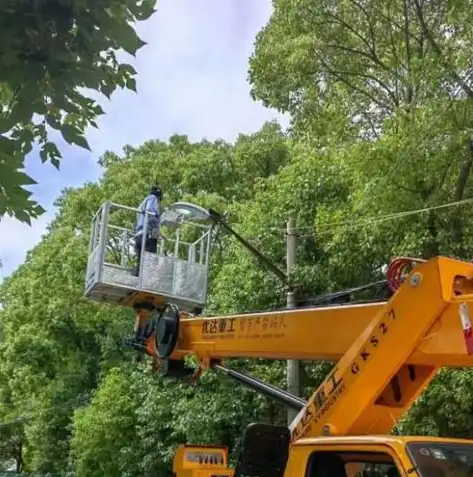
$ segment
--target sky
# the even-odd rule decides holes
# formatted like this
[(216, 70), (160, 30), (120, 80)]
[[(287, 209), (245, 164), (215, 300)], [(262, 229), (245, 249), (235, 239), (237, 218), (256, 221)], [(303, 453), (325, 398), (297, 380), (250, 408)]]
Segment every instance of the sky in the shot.
[(272, 9), (271, 0), (158, 0), (157, 11), (150, 19), (137, 25), (137, 32), (147, 44), (138, 53), (136, 59), (127, 58), (137, 69), (137, 92), (119, 91), (109, 100), (100, 101), (105, 113), (98, 122), (99, 129), (89, 129), (87, 136), (92, 152), (69, 146), (59, 137), (54, 138), (64, 158), (59, 172), (50, 165), (42, 165), (38, 155), (35, 151), (27, 159), (26, 170), (39, 184), (33, 188), (34, 196), (48, 212), (29, 226), (9, 218), (0, 221), (0, 259), (4, 266), (0, 270), (0, 279), (9, 275), (24, 261), (26, 252), (36, 245), (54, 214), (53, 202), (64, 187), (80, 187), (84, 182), (97, 180), (101, 173), (97, 160), (105, 150), (120, 152), (125, 144), (136, 146), (150, 139), (167, 140), (173, 133), (186, 134), (193, 140), (222, 138), (231, 141), (240, 133), (250, 133), (259, 129), (265, 121), (276, 119), (287, 125), (287, 119), (251, 100), (247, 81), (248, 59), (252, 52), (255, 35), (268, 22)]

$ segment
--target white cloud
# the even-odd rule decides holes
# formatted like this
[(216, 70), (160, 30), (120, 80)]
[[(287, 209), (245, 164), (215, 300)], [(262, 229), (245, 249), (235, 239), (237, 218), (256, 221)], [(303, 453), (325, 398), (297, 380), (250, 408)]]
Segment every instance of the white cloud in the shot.
[(53, 166), (41, 164), (38, 155), (31, 155), (28, 159), (26, 164), (28, 173), (40, 183), (34, 187), (35, 195), (47, 212), (43, 215), (30, 226), (9, 217), (5, 217), (0, 220), (0, 256), (3, 266), (0, 272), (0, 278), (8, 276), (16, 267), (24, 261), (27, 251), (33, 248), (38, 243), (48, 224), (54, 218), (54, 201), (64, 187), (79, 187), (87, 180), (94, 180), (98, 178), (99, 169), (93, 161), (91, 155), (83, 152), (72, 154), (70, 152), (72, 148), (65, 145), (59, 140), (64, 157), (63, 164), (60, 171), (56, 170)]
[(250, 88), (247, 82), (248, 59), (252, 52), (255, 35), (268, 20), (272, 9), (270, 0), (179, 0), (161, 0), (158, 5), (158, 13), (145, 23), (139, 25), (138, 31), (147, 44), (138, 54), (133, 63), (138, 72), (137, 84), (138, 94), (127, 91), (116, 92), (111, 102), (104, 104), (106, 114), (100, 122), (100, 131), (91, 131), (90, 140), (95, 151), (104, 150), (104, 136), (110, 140), (106, 147), (118, 150), (125, 144), (137, 145), (151, 138), (167, 139), (173, 133), (188, 134), (192, 140), (224, 138), (231, 141), (240, 133), (252, 132), (258, 129), (264, 121), (282, 117), (251, 100), (249, 94)]
[(247, 80), (248, 58), (251, 54), (255, 35), (268, 20), (272, 9), (270, 0), (159, 0), (157, 13), (149, 20), (138, 27), (138, 31), (147, 44), (132, 62), (138, 71), (137, 94), (126, 91), (117, 92), (110, 101), (102, 103), (106, 114), (99, 120), (99, 130), (90, 130), (87, 135), (94, 154), (62, 145), (61, 150), (65, 158), (60, 173), (42, 165), (36, 155), (30, 158), (27, 169), (41, 184), (35, 188), (35, 195), (44, 206), (48, 207), (49, 213), (29, 227), (7, 218), (0, 222), (0, 257), (4, 262), (4, 271), (7, 275), (23, 261), (26, 251), (34, 246), (44, 232), (45, 226), (52, 217), (51, 204), (55, 196), (66, 186), (78, 186), (87, 180), (96, 180), (99, 174), (95, 159), (106, 150), (120, 151), (125, 144), (138, 145), (149, 139), (166, 139), (174, 133), (187, 134), (192, 140), (223, 138), (231, 141), (240, 133), (249, 133), (259, 129), (264, 121), (279, 117), (250, 99)]
[(0, 278), (6, 277), (20, 264), (24, 261), (27, 251), (31, 249), (38, 243), (45, 231), (46, 226), (53, 218), (53, 212), (52, 210), (36, 220), (33, 227), (27, 225), (7, 217), (0, 221), (0, 257), (2, 261), (2, 267), (0, 270)]

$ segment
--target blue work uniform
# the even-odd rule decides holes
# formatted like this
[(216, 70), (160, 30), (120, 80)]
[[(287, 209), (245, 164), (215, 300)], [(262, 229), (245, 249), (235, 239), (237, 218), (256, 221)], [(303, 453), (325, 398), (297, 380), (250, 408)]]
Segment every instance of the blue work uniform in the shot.
[[(135, 228), (135, 251), (137, 259), (137, 265), (134, 272), (134, 276), (138, 276), (140, 271), (140, 264), (141, 252), (143, 245), (146, 252), (155, 253), (157, 252), (157, 235), (151, 235), (152, 231), (157, 229), (159, 235), (159, 220), (160, 216), (159, 209), (159, 200), (155, 195), (151, 194), (143, 200), (139, 206), (140, 213), (137, 214), (137, 220)], [(143, 244), (143, 235), (146, 215), (148, 219), (146, 236)], [(148, 214), (143, 213), (148, 211)]]
[[(135, 238), (143, 234), (143, 232), (146, 215), (148, 215), (148, 221), (147, 228), (148, 236), (153, 228), (159, 228), (159, 200), (155, 195), (151, 194), (144, 199), (138, 207), (141, 213), (137, 213), (137, 222), (135, 228)], [(147, 212), (148, 214), (143, 213)]]

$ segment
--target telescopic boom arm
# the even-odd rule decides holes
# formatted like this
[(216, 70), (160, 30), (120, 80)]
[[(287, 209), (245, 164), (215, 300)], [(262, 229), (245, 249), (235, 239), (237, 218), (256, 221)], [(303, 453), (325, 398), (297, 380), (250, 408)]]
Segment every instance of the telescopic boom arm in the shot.
[[(204, 318), (187, 318), (182, 314), (164, 314), (159, 317), (155, 336), (147, 342), (147, 354), (173, 360), (181, 360), (190, 355), (197, 357), (201, 369), (209, 368), (215, 360), (234, 357), (286, 359), (325, 360), (339, 361), (334, 369), (303, 407), (291, 426), (292, 439), (324, 435), (388, 434), (396, 422), (425, 388), (441, 366), (473, 366), (471, 324), (469, 317), (473, 304), (473, 264), (441, 257), (419, 264), (388, 302), (362, 305), (350, 305)], [(164, 344), (173, 344), (164, 357), (159, 351)]]

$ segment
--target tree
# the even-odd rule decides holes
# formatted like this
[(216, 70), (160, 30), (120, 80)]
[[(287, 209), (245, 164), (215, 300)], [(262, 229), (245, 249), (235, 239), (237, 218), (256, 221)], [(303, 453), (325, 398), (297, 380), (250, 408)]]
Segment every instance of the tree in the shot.
[[(136, 475), (137, 468), (134, 473), (122, 472), (126, 469), (131, 469), (137, 461), (130, 448), (136, 436), (135, 430), (137, 425), (135, 411), (139, 404), (132, 394), (131, 383), (127, 378), (117, 370), (111, 370), (97, 393), (92, 400), (90, 407), (81, 409), (76, 412), (75, 427), (75, 439), (72, 443), (75, 453), (76, 471), (78, 476), (87, 475), (91, 476)], [(86, 445), (89, 451), (84, 455)]]
[[(473, 252), (470, 236), (471, 213), (468, 206), (428, 211), (421, 214), (386, 220), (387, 214), (437, 206), (444, 203), (460, 201), (472, 194), (471, 168), (473, 164), (471, 125), (472, 94), (471, 71), (465, 48), (471, 44), (471, 29), (463, 19), (471, 18), (471, 10), (467, 2), (447, 3), (443, 2), (354, 0), (312, 2), (308, 1), (276, 0), (271, 20), (257, 35), (255, 51), (250, 61), (250, 79), (253, 97), (266, 105), (291, 114), (294, 134), (304, 142), (333, 153), (339, 151), (338, 161), (351, 181), (346, 202), (319, 204), (316, 219), (316, 235), (319, 253), (327, 259), (324, 269), (330, 278), (330, 288), (378, 279), (382, 268), (395, 254), (429, 256), (443, 254), (469, 258)], [(471, 435), (471, 402), (459, 398), (468, 394), (472, 375), (470, 370), (442, 372), (399, 427), (405, 432), (423, 432), (445, 435)]]
[[(469, 44), (469, 29), (460, 25), (461, 19), (470, 15), (467, 1), (454, 4), (398, 0), (389, 4), (376, 0), (327, 0), (313, 4), (308, 0), (297, 2), (290, 0), (277, 0), (271, 21), (257, 36), (255, 52), (250, 61), (250, 80), (253, 87), (252, 94), (266, 104), (292, 114), (294, 121), (308, 132), (308, 127), (317, 127), (321, 115), (327, 118), (333, 128), (333, 112), (343, 121), (338, 126), (345, 127), (352, 121), (356, 122), (348, 132), (363, 130), (364, 135), (379, 135), (382, 121), (402, 109), (411, 111), (431, 98), (447, 97), (451, 99), (473, 98), (464, 48), (456, 46)], [(335, 135), (342, 131), (337, 127)]]
[[(57, 202), (59, 212), (39, 245), (29, 254), (26, 262), (1, 288), (4, 341), (0, 348), (0, 372), (3, 377), (1, 402), (7, 403), (11, 417), (28, 416), (4, 442), (22, 442), (21, 459), (25, 469), (46, 472), (74, 471), (77, 475), (168, 475), (176, 446), (183, 442), (227, 444), (234, 455), (242, 429), (252, 421), (285, 423), (284, 408), (211, 373), (205, 373), (197, 387), (151, 374), (146, 363), (137, 366), (119, 342), (131, 332), (132, 312), (91, 302), (82, 297), (91, 216), (104, 200), (136, 205), (153, 182), (163, 186), (166, 205), (176, 200), (185, 200), (228, 212), (232, 226), (256, 245), (278, 266), (284, 267), (284, 224), (289, 214), (297, 219), (299, 243), (295, 283), (299, 292), (311, 296), (369, 282), (381, 276), (380, 268), (396, 253), (427, 254), (433, 245), (448, 254), (454, 252), (453, 230), (449, 230), (450, 211), (435, 215), (437, 234), (426, 228), (429, 216), (377, 222), (380, 215), (417, 207), (416, 181), (430, 180), (439, 185), (438, 179), (458, 141), (453, 126), (442, 147), (425, 139), (426, 154), (414, 141), (418, 128), (391, 128), (375, 141), (361, 141), (323, 149), (287, 136), (275, 124), (268, 124), (255, 134), (239, 137), (233, 145), (222, 141), (192, 143), (184, 136), (172, 136), (169, 141), (150, 141), (137, 148), (126, 147), (121, 155), (109, 153), (100, 158), (105, 170), (100, 182), (64, 192)], [(218, 313), (273, 308), (283, 304), (283, 287), (230, 237), (223, 235), (213, 254), (208, 312)], [(463, 434), (469, 430), (470, 400), (460, 398), (470, 393), (471, 371), (443, 372), (399, 427), (399, 431), (426, 430), (430, 433)], [(285, 362), (230, 360), (230, 366), (284, 387)], [(332, 363), (303, 363), (307, 376), (303, 391), (308, 396), (326, 374)], [(447, 200), (458, 176), (448, 173), (442, 189), (435, 191), (438, 200)], [(415, 124), (426, 131), (443, 119), (427, 115)], [(393, 157), (407, 160), (401, 175), (392, 173)], [(0, 450), (8, 460), (18, 458), (17, 447), (5, 446)], [(450, 395), (454, 385), (458, 391), (455, 407), (441, 405)], [(467, 232), (460, 243), (469, 254), (473, 247)], [(461, 215), (462, 230), (468, 231), (468, 214)], [(400, 193), (397, 184), (408, 188)], [(375, 159), (379, 167), (370, 166)]]
[(96, 118), (104, 112), (95, 100), (91, 99), (87, 92), (98, 92), (109, 98), (118, 86), (136, 91), (135, 78), (136, 73), (132, 66), (119, 60), (116, 53), (121, 49), (133, 56), (144, 44), (133, 29), (132, 22), (147, 20), (154, 11), (155, 0), (108, 0), (89, 2), (52, 0), (47, 2), (6, 0), (0, 8), (1, 39), (0, 58), (0, 217), (7, 214), (27, 223), (44, 211), (24, 187), (35, 183), (23, 170), (25, 155), (31, 152), (35, 143), (39, 143), (41, 160), (58, 167), (61, 156), (52, 138), (51, 129), (60, 132), (67, 143), (89, 148), (84, 134), (87, 127), (96, 125)]
[(218, 379), (215, 375), (207, 374), (198, 387), (150, 374), (146, 367), (132, 367), (128, 364), (110, 371), (88, 406), (79, 410), (75, 413), (71, 451), (77, 477), (88, 475), (139, 475), (149, 477), (156, 475), (171, 475), (172, 459), (177, 446), (187, 441), (197, 444), (207, 444), (218, 443), (234, 449), (244, 427), (255, 419), (266, 406), (264, 400), (248, 391), (234, 386), (232, 382)]
[[(178, 200), (187, 200), (224, 211), (234, 202), (248, 198), (257, 183), (283, 168), (290, 160), (285, 136), (277, 125), (269, 124), (253, 135), (241, 136), (233, 145), (222, 141), (191, 143), (186, 137), (174, 136), (167, 142), (151, 141), (136, 149), (125, 147), (123, 156), (107, 153), (100, 159), (106, 170), (101, 181), (75, 190), (65, 190), (56, 202), (59, 212), (40, 243), (28, 255), (26, 262), (2, 285), (0, 299), (3, 305), (0, 316), (4, 331), (4, 341), (0, 347), (0, 371), (5, 377), (9, 392), (8, 402), (14, 415), (29, 415), (22, 425), (25, 442), (22, 458), (27, 469), (44, 472), (67, 471), (70, 463), (76, 471), (84, 474), (105, 471), (96, 462), (108, 462), (111, 449), (130, 447), (129, 453), (117, 460), (126, 472), (152, 475), (155, 470), (169, 467), (175, 445), (184, 441), (186, 435), (208, 442), (222, 439), (233, 447), (241, 429), (254, 415), (248, 415), (241, 403), (249, 402), (248, 407), (266, 413), (270, 404), (246, 391), (236, 392), (232, 383), (218, 384), (215, 377), (206, 377), (198, 392), (183, 385), (161, 381), (129, 368), (131, 356), (121, 345), (122, 339), (130, 335), (133, 319), (132, 311), (95, 303), (82, 297), (91, 217), (104, 200), (133, 205), (139, 203), (151, 183), (159, 183), (164, 191), (165, 204)], [(122, 414), (121, 404), (112, 400), (128, 386), (126, 406), (132, 406), (131, 424), (104, 413), (106, 407)], [(122, 426), (133, 426), (136, 421), (138, 428), (133, 436), (121, 440), (117, 437)], [(211, 420), (202, 399), (208, 393), (216, 397)], [(113, 442), (99, 433), (99, 425), (89, 426), (90, 422), (107, 423)], [(216, 252), (213, 262), (213, 273), (217, 273), (221, 259)], [(169, 414), (168, 402), (176, 402), (176, 410)], [(205, 416), (207, 431), (203, 433), (200, 422)], [(225, 403), (230, 395), (241, 398)], [(170, 440), (163, 444), (164, 436), (170, 434)], [(227, 175), (226, 167), (235, 172)]]
[[(275, 265), (284, 268), (284, 225), (289, 216), (296, 217), (299, 248), (294, 283), (300, 295), (310, 297), (378, 280), (391, 257), (398, 254), (428, 257), (437, 253), (467, 257), (473, 254), (471, 211), (467, 208), (433, 209), (437, 205), (471, 196), (470, 100), (460, 77), (467, 68), (463, 52), (449, 52), (451, 47), (468, 35), (461, 28), (445, 39), (435, 21), (458, 25), (456, 18), (472, 14), (461, 1), (459, 11), (437, 2), (412, 3), (347, 0), (318, 2), (278, 0), (271, 20), (259, 36), (250, 69), (255, 96), (293, 115), (293, 130), (287, 134), (272, 122), (254, 134), (241, 136), (232, 144), (222, 141), (191, 143), (186, 136), (174, 135), (167, 142), (151, 140), (136, 148), (126, 146), (121, 154), (107, 153), (99, 160), (105, 171), (100, 182), (64, 192), (57, 202), (59, 212), (40, 244), (30, 253), (25, 264), (1, 288), (4, 341), (0, 349), (0, 373), (6, 377), (4, 397), (14, 415), (30, 416), (14, 436), (24, 438), (23, 465), (35, 471), (75, 471), (77, 475), (168, 475), (175, 446), (183, 442), (227, 444), (234, 453), (240, 432), (250, 421), (285, 422), (283, 408), (208, 372), (197, 387), (148, 374), (146, 363), (136, 366), (118, 343), (130, 332), (132, 312), (90, 302), (82, 297), (91, 216), (104, 200), (131, 205), (138, 204), (153, 183), (160, 184), (164, 192), (164, 206), (181, 199), (226, 212), (233, 227), (258, 247)], [(207, 312), (218, 313), (270, 309), (283, 305), (283, 286), (229, 236), (221, 234), (213, 251)], [(397, 432), (421, 431), (459, 436), (471, 432), (471, 370), (442, 372), (399, 426)], [(284, 362), (229, 360), (232, 366), (284, 387)], [(333, 363), (304, 364), (307, 376), (303, 392), (309, 395), (326, 374)], [(428, 210), (414, 215), (395, 213), (423, 208)], [(134, 217), (122, 221), (131, 228)]]
[[(127, 321), (127, 312), (110, 315), (106, 308), (100, 309), (82, 297), (83, 272), (87, 258), (87, 236), (77, 236), (71, 228), (56, 228), (54, 233), (45, 237), (28, 259), (28, 264), (16, 272), (2, 287), (2, 302), (4, 306), (0, 318), (4, 326), (4, 340), (0, 348), (1, 359), (0, 373), (6, 377), (9, 391), (8, 400), (14, 414), (28, 417), (23, 426), (26, 441), (24, 459), (25, 465), (38, 471), (53, 472), (64, 468), (68, 459), (70, 424), (74, 408), (82, 404), (89, 392), (95, 389), (102, 369), (113, 364), (117, 353), (122, 360), (124, 352), (120, 351), (119, 341), (123, 335), (122, 327)], [(101, 361), (106, 358), (107, 364)]]
[[(314, 5), (309, 1), (278, 0), (269, 24), (258, 34), (255, 51), (250, 61), (250, 78), (253, 95), (268, 105), (292, 114), (294, 132), (307, 142), (337, 148), (347, 145), (351, 155), (347, 160), (361, 187), (354, 206), (341, 219), (347, 220), (362, 213), (368, 215), (406, 209), (412, 204), (431, 206), (465, 199), (471, 191), (471, 172), (473, 164), (471, 126), (472, 93), (470, 67), (466, 60), (464, 46), (471, 42), (468, 28), (464, 27), (460, 17), (471, 15), (467, 2), (452, 4), (400, 0), (388, 3), (375, 0), (322, 1)], [(435, 213), (425, 214), (422, 255), (436, 255), (447, 240), (450, 253), (464, 256), (467, 252), (464, 242), (464, 228), (470, 219), (463, 209), (458, 208), (440, 219)], [(379, 170), (377, 174), (371, 174), (374, 163)], [(439, 238), (448, 229), (449, 238)]]

